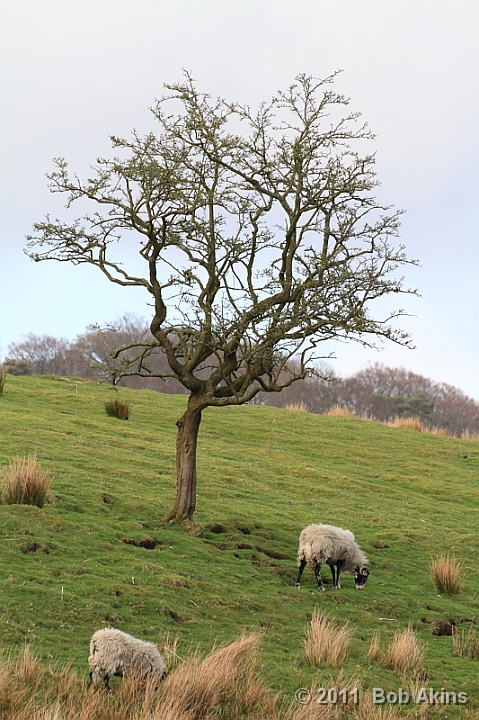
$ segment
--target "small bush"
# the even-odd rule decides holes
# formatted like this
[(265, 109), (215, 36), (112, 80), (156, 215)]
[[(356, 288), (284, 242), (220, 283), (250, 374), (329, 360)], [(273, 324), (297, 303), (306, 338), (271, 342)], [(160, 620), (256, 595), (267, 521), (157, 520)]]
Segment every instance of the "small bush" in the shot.
[(284, 409), (289, 410), (305, 412), (309, 412), (309, 407), (302, 401), (298, 402), (296, 402), (285, 404), (283, 407)]
[(129, 419), (130, 414), (131, 410), (129, 405), (120, 401), (116, 399), (115, 400), (105, 403), (105, 410), (108, 415), (120, 419), (125, 420)]
[(354, 417), (354, 412), (348, 408), (341, 405), (337, 405), (330, 408), (326, 413), (326, 415), (331, 416)]
[(459, 594), (463, 586), (460, 563), (453, 557), (441, 555), (440, 557), (432, 561), (430, 567), (430, 573), (434, 584), (438, 592), (450, 595)]
[(388, 422), (389, 427), (410, 429), (415, 430), (419, 432), (424, 432), (424, 426), (420, 419), (416, 417), (397, 417)]
[(6, 504), (19, 504), (32, 505), (42, 508), (47, 498), (51, 485), (51, 478), (49, 474), (39, 468), (36, 454), (23, 459), (17, 458), (11, 461), (10, 467), (7, 472), (3, 502)]
[(419, 641), (415, 632), (409, 624), (406, 629), (397, 631), (388, 648), (380, 664), (384, 667), (391, 669), (401, 675), (409, 671), (417, 671), (421, 664), (424, 652), (424, 648)]
[(7, 367), (5, 364), (1, 364), (0, 367), (0, 395), (4, 394), (3, 393), (4, 388), (7, 375)]
[(335, 626), (326, 616), (314, 611), (304, 644), (304, 651), (311, 665), (318, 666), (329, 664), (336, 668), (342, 666), (346, 660), (347, 656), (347, 650), (352, 634), (352, 630), (345, 625), (341, 627)]

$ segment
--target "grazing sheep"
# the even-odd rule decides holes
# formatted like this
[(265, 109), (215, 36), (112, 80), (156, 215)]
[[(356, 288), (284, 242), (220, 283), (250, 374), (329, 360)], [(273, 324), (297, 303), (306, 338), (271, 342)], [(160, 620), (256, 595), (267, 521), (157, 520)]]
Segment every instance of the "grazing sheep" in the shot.
[(356, 543), (352, 532), (334, 526), (323, 524), (311, 524), (301, 531), (299, 540), (298, 561), (299, 571), (295, 587), (299, 588), (301, 576), (306, 565), (314, 572), (318, 584), (318, 588), (321, 592), (325, 590), (321, 578), (320, 572), (322, 564), (328, 564), (331, 569), (333, 580), (333, 588), (340, 588), (340, 575), (341, 571), (354, 575), (356, 589), (363, 589), (368, 578), (369, 572), (366, 558)]
[(121, 677), (136, 672), (139, 676), (146, 677), (152, 675), (157, 675), (160, 682), (167, 674), (165, 663), (157, 647), (154, 643), (138, 639), (120, 630), (113, 628), (105, 628), (97, 631), (93, 634), (90, 644), (90, 655), (88, 659), (90, 671), (90, 679), (93, 686), (97, 686), (103, 681), (109, 690), (109, 678), (113, 676)]

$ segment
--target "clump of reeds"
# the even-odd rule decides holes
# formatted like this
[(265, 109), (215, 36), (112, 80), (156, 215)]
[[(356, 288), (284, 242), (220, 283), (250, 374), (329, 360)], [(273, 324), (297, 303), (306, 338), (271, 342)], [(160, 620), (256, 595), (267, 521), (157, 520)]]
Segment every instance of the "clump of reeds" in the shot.
[(308, 405), (302, 401), (298, 401), (296, 402), (288, 403), (284, 405), (283, 406), (284, 409), (288, 410), (304, 412), (309, 412), (310, 410)]
[(4, 364), (0, 364), (0, 395), (4, 394), (3, 393), (4, 388), (7, 375), (7, 366)]
[(128, 420), (131, 412), (130, 406), (126, 403), (121, 402), (117, 398), (115, 400), (105, 403), (105, 411), (109, 416), (124, 420)]
[(415, 430), (420, 432), (424, 432), (425, 430), (424, 426), (421, 420), (417, 417), (396, 417), (389, 421), (388, 424), (390, 427), (410, 429)]
[(352, 417), (354, 416), (354, 412), (345, 406), (338, 404), (338, 405), (331, 407), (325, 414), (329, 416), (333, 416)]
[(37, 455), (34, 454), (25, 458), (16, 458), (11, 461), (10, 466), (6, 472), (6, 477), (2, 499), (5, 504), (18, 504), (31, 505), (42, 508), (46, 501), (52, 482), (50, 474), (40, 468), (37, 459)]
[(474, 632), (472, 627), (470, 627), (467, 633), (463, 630), (460, 634), (456, 629), (452, 637), (453, 646), (454, 650), (453, 651), (456, 656), (463, 658), (469, 658), (477, 660), (479, 659), (479, 636)]
[(409, 671), (418, 671), (422, 661), (424, 653), (424, 647), (419, 641), (416, 633), (410, 624), (406, 629), (397, 631), (394, 636), (387, 649), (385, 654), (380, 663), (383, 667), (391, 669), (399, 674), (403, 674)]
[(435, 560), (431, 561), (430, 568), (430, 573), (434, 584), (438, 592), (450, 595), (459, 594), (463, 587), (463, 582), (461, 564), (453, 557), (442, 555)]
[(304, 643), (304, 651), (311, 665), (317, 666), (330, 665), (336, 668), (344, 664), (347, 657), (348, 646), (352, 635), (352, 630), (346, 625), (338, 626), (334, 624), (328, 619), (327, 615), (323, 615), (314, 610)]

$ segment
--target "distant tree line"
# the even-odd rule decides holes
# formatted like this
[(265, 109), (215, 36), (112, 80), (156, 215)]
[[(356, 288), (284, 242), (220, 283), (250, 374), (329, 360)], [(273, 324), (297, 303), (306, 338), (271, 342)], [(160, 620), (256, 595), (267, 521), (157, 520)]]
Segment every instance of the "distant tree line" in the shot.
[[(259, 393), (254, 403), (278, 407), (302, 403), (312, 413), (324, 414), (337, 405), (348, 408), (358, 417), (367, 417), (385, 423), (396, 417), (418, 417), (425, 425), (444, 429), (451, 435), (461, 436), (464, 432), (479, 433), (479, 403), (452, 385), (436, 382), (404, 368), (390, 368), (376, 363), (348, 377), (341, 377), (328, 365), (318, 365), (316, 375), (296, 382), (279, 393)], [(5, 363), (9, 373), (17, 375), (46, 374), (81, 377), (99, 380), (111, 378), (111, 352), (114, 348), (148, 340), (150, 333), (147, 322), (133, 315), (124, 315), (115, 325), (102, 330), (91, 328), (71, 341), (49, 336), (27, 335), (23, 342), (13, 343), (9, 346)], [(186, 393), (185, 388), (174, 378), (168, 378), (127, 376), (120, 379), (118, 385), (138, 389), (145, 388), (167, 393)], [(150, 355), (149, 363), (153, 372), (168, 372), (168, 365), (163, 352), (158, 348)]]
[(427, 426), (445, 429), (449, 434), (459, 436), (468, 431), (473, 434), (479, 433), (479, 403), (466, 395), (459, 389), (449, 384), (436, 382), (404, 368), (392, 368), (376, 363), (348, 377), (340, 377), (330, 366), (324, 365), (317, 368), (318, 375), (297, 381), (294, 385), (283, 390), (280, 395), (260, 394), (255, 401), (260, 404), (281, 407), (288, 404), (304, 404), (310, 412), (324, 414), (333, 407), (339, 405), (349, 409), (358, 417), (367, 417), (380, 422), (387, 422), (397, 417), (417, 417)]
[[(111, 380), (112, 374), (111, 351), (120, 346), (125, 346), (150, 339), (151, 335), (147, 322), (129, 313), (105, 329), (91, 328), (71, 341), (46, 335), (41, 336), (29, 333), (22, 342), (10, 344), (4, 362), (10, 374), (17, 375), (48, 374), (52, 375), (81, 377), (96, 380)], [(131, 376), (119, 379), (117, 385), (140, 389), (149, 389), (169, 393), (187, 393), (184, 387), (174, 378), (161, 379), (157, 377), (150, 378)], [(160, 349), (156, 350), (149, 356), (149, 362), (152, 372), (168, 372), (168, 365), (164, 354)], [(133, 349), (131, 353), (136, 357), (137, 353)], [(125, 355), (128, 359), (128, 350)]]

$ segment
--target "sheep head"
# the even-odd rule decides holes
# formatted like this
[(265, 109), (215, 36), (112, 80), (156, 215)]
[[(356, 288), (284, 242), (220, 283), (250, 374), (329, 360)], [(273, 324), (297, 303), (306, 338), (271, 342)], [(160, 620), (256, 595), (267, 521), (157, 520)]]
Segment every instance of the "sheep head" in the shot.
[(362, 566), (357, 566), (353, 573), (355, 584), (356, 589), (361, 590), (363, 589), (367, 581), (369, 575), (369, 571), (368, 566), (364, 565)]

